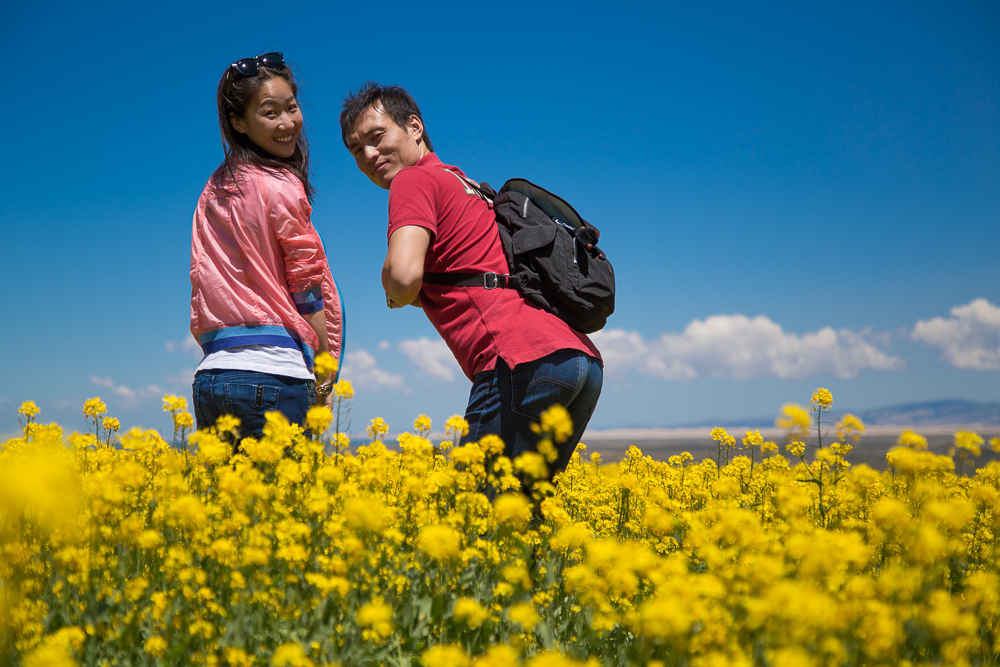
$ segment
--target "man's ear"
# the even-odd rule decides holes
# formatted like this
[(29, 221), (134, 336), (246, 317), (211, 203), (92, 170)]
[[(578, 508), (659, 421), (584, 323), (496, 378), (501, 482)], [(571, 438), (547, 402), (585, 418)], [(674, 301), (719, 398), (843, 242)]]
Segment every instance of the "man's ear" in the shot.
[(421, 119), (416, 115), (414, 114), (409, 117), (407, 125), (407, 130), (416, 141), (421, 142), (423, 137), (424, 129)]
[(245, 126), (245, 122), (243, 118), (237, 116), (233, 113), (229, 113), (229, 119), (231, 124), (236, 131), (243, 134), (246, 134)]

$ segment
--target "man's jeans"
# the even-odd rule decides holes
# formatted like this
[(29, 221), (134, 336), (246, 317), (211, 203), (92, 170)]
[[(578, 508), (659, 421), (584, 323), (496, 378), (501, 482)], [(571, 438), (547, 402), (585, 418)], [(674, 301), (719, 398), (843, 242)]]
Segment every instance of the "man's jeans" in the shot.
[(251, 371), (217, 369), (201, 371), (196, 374), (193, 384), (193, 404), (198, 430), (214, 425), (221, 415), (233, 415), (241, 420), (239, 431), (241, 438), (252, 437), (259, 439), (263, 436), (266, 412), (279, 411), (291, 422), (305, 427), (306, 412), (315, 401), (314, 382), (305, 380)]
[(499, 357), (494, 370), (476, 373), (465, 418), (469, 424), (469, 431), (462, 443), (476, 441), (488, 434), (498, 435), (505, 442), (505, 455), (513, 459), (525, 451), (534, 451), (538, 438), (531, 430), (531, 424), (540, 422), (540, 414), (556, 403), (568, 409), (573, 425), (573, 434), (565, 443), (557, 444), (559, 456), (555, 464), (550, 464), (550, 474), (554, 475), (566, 467), (595, 409), (603, 384), (603, 370), (600, 362), (582, 352), (574, 350), (560, 350), (538, 360), (517, 365), (513, 370)]

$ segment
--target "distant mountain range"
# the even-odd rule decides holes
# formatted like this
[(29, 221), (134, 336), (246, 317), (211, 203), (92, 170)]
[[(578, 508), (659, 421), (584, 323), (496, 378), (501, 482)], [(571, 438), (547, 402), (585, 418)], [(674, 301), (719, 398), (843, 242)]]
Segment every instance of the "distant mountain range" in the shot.
[[(986, 403), (962, 400), (943, 400), (931, 402), (904, 404), (863, 411), (834, 411), (831, 416), (831, 421), (838, 419), (843, 414), (849, 412), (856, 415), (867, 425), (896, 425), (919, 426), (975, 424), (1000, 425), (1000, 403), (994, 402)], [(713, 420), (681, 425), (685, 427), (741, 427), (760, 428), (774, 426), (774, 417), (737, 420)]]

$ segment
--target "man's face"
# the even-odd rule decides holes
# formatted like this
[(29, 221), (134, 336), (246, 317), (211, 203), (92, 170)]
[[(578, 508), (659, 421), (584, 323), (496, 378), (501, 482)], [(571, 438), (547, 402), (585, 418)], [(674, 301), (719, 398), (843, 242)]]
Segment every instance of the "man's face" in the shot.
[(425, 143), (421, 139), (423, 128), (421, 121), (415, 115), (411, 116), (405, 128), (398, 126), (389, 114), (384, 113), (381, 103), (376, 103), (367, 109), (360, 117), (354, 129), (347, 137), (347, 146), (354, 156), (358, 167), (371, 181), (380, 187), (388, 190), (392, 180), (403, 168), (415, 165), (419, 159), (428, 153)]

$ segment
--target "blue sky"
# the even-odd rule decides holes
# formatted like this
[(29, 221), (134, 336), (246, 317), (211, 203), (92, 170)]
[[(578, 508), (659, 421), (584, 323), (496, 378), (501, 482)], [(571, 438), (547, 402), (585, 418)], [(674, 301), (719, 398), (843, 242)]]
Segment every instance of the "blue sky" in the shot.
[(439, 424), (466, 405), (469, 386), (418, 309), (387, 311), (378, 277), (385, 249), (386, 193), (367, 182), (341, 144), (337, 119), (342, 96), (368, 79), (403, 85), (417, 98), (440, 159), (494, 185), (520, 175), (564, 196), (597, 227), (618, 276), (618, 309), (596, 341), (606, 356), (606, 383), (592, 427), (659, 426), (774, 414), (787, 401), (805, 402), (814, 387), (830, 387), (837, 407), (857, 409), (944, 398), (1000, 401), (1000, 7), (995, 3), (615, 3), (480, 4), (68, 3), (39, 2), (9, 6), (0, 30), (9, 55), (4, 85), (7, 158), (0, 166), (0, 223), (6, 249), (0, 294), (0, 433), (15, 430), (17, 404), (35, 399), (44, 419), (82, 429), (82, 401), (99, 394), (125, 426), (168, 427), (158, 399), (165, 393), (190, 394), (190, 375), (197, 362), (188, 333), (190, 218), (201, 187), (222, 158), (213, 92), (224, 66), (241, 57), (279, 49), (298, 71), (317, 188), (313, 221), (324, 238), (348, 307), (347, 376), (358, 390), (351, 417), (356, 431), (377, 414), (401, 430), (423, 411)]

